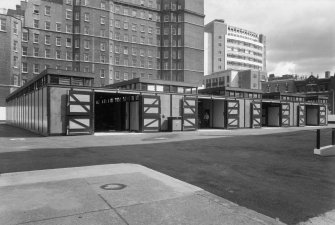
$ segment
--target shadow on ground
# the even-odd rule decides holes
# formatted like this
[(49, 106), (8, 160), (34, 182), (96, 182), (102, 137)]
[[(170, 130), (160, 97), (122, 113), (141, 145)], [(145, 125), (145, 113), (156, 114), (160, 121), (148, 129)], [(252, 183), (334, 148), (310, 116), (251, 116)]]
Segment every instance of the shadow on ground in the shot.
[[(244, 206), (274, 218), (280, 218), (280, 220), (289, 224), (293, 224), (329, 211), (335, 208), (335, 157), (324, 158), (313, 155), (315, 132), (309, 131), (300, 132), (257, 136), (230, 137), (190, 141), (134, 145), (95, 147), (63, 149), (45, 149), (6, 153), (0, 154), (0, 172), (4, 173), (22, 171), (107, 164), (122, 163), (131, 163), (140, 164), (200, 187), (208, 191)], [(330, 130), (322, 135), (328, 138), (323, 140), (323, 144), (329, 144)]]
[(38, 137), (42, 137), (42, 136), (26, 130), (23, 130), (23, 129), (8, 125), (4, 123), (0, 124), (0, 138), (27, 138)]

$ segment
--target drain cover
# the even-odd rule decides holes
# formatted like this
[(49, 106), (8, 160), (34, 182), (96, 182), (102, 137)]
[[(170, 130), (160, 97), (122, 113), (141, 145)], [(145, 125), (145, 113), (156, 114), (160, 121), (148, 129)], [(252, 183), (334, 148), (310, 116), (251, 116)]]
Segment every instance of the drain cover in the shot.
[(127, 188), (127, 186), (123, 184), (119, 184), (114, 183), (110, 184), (106, 184), (101, 186), (100, 188), (106, 190), (121, 190), (125, 188), (126, 186)]

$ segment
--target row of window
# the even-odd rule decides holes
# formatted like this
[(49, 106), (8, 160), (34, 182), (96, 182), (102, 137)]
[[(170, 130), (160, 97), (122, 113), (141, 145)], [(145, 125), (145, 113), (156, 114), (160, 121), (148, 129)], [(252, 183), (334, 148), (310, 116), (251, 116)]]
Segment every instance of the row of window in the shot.
[(230, 46), (227, 46), (227, 50), (230, 51), (242, 53), (247, 54), (253, 55), (257, 56), (262, 57), (262, 54), (258, 52), (256, 52), (246, 49), (242, 48), (238, 48)]
[[(7, 19), (3, 18), (0, 18), (0, 31), (6, 31), (7, 29)], [(13, 33), (17, 35), (18, 35), (18, 32), (19, 26), (18, 22), (14, 22), (13, 25)]]
[[(260, 63), (262, 64), (262, 60), (257, 59), (255, 58), (243, 56), (234, 54), (227, 54), (227, 57), (239, 59), (250, 61)], [(221, 59), (220, 57), (219, 59)]]
[(258, 66), (246, 63), (243, 63), (231, 61), (227, 61), (227, 65), (232, 66), (241, 67), (254, 69), (258, 70), (262, 70), (262, 67), (260, 66)]
[(227, 42), (228, 43), (233, 44), (247, 46), (245, 47), (250, 47), (255, 49), (262, 50), (263, 48), (261, 46), (253, 44), (247, 42), (241, 41), (230, 39), (228, 37)]

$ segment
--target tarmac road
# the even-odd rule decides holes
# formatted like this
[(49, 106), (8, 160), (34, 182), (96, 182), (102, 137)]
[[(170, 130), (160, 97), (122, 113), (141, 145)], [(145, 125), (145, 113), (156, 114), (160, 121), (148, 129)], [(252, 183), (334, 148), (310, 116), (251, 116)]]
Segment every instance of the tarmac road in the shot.
[[(0, 155), (0, 173), (95, 165), (121, 163), (129, 163), (140, 164), (202, 188), (208, 191), (238, 204), (289, 224), (295, 224), (335, 209), (335, 157), (323, 158), (312, 154), (315, 143), (315, 130), (293, 130), (280, 128), (281, 132), (265, 135), (264, 130), (252, 131), (262, 135), (250, 135), (250, 129), (243, 133), (218, 131), (199, 133), (199, 137), (194, 137), (189, 140), (182, 139), (189, 134), (178, 133), (129, 135), (123, 134), (115, 136), (55, 137), (44, 138), (35, 136), (18, 129), (0, 125), (7, 135), (1, 139), (2, 146), (6, 146), (7, 151), (2, 147)], [(330, 143), (330, 130), (323, 130), (323, 145)], [(114, 139), (124, 145), (106, 145)], [(135, 140), (139, 141), (136, 145)]]

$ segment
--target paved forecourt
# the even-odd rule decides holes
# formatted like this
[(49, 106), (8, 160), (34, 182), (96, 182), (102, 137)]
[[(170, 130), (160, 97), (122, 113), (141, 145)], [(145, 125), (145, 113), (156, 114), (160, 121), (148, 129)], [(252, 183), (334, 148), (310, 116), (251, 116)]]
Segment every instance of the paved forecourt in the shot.
[(0, 225), (16, 225), (20, 224), (35, 225), (67, 225), (78, 224), (82, 225), (139, 224), (153, 225), (160, 224), (190, 224), (194, 225), (213, 224), (221, 225), (228, 224), (246, 224), (250, 225), (263, 224), (283, 224), (279, 221), (237, 205), (229, 201), (209, 193), (197, 187), (136, 164), (116, 164), (107, 165), (83, 167), (47, 170), (1, 174), (0, 179)]

